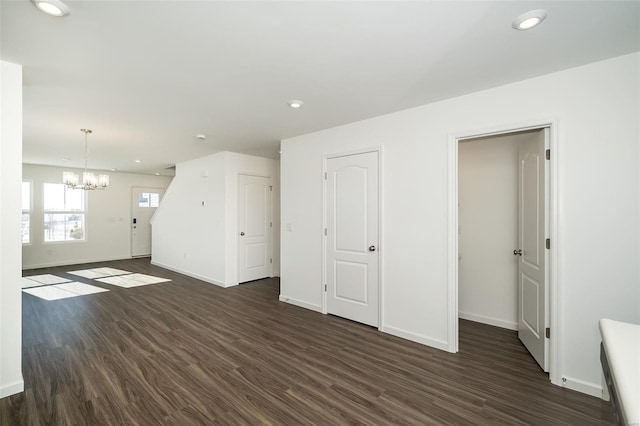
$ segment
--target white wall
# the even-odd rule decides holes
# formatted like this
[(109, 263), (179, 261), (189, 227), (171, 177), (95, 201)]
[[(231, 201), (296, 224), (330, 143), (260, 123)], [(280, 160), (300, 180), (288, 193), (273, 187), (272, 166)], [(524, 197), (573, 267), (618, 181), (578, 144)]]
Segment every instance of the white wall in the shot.
[(517, 127), (519, 123), (552, 118), (557, 120), (558, 152), (554, 153), (559, 169), (559, 188), (558, 283), (562, 298), (560, 332), (564, 339), (560, 344), (559, 372), (569, 387), (594, 394), (600, 391), (599, 337), (597, 323), (602, 316), (640, 324), (639, 177), (640, 53), (612, 59), (291, 139), (282, 142), (282, 223), (292, 225), (291, 231), (282, 231), (281, 297), (310, 308), (321, 307), (321, 187), (322, 156), (372, 146), (383, 146), (383, 231), (381, 253), (383, 267), (382, 330), (443, 349), (448, 347), (447, 321), (448, 317), (448, 135), (500, 127)]
[(534, 137), (544, 137), (540, 130), (533, 134), (523, 133), (462, 141), (459, 145), (459, 178), (458, 182), (459, 212), (459, 317), (495, 326), (516, 330), (518, 314), (517, 257), (513, 255), (513, 250), (518, 248), (518, 148), (521, 142)]
[(24, 391), (24, 383), (21, 369), (22, 343), (22, 298), (20, 278), (21, 254), (20, 250), (21, 238), (21, 172), (22, 150), (22, 66), (0, 60), (0, 203), (2, 207), (0, 211), (0, 398)]
[(176, 175), (159, 208), (152, 219), (152, 263), (226, 287), (225, 256), (226, 221), (225, 202), (226, 191), (225, 182), (225, 152), (177, 164)]
[[(274, 195), (279, 191), (277, 184), (277, 164), (276, 160), (228, 152), (221, 152), (208, 156), (177, 164), (176, 169), (176, 176), (160, 207), (153, 218), (153, 249), (152, 262), (156, 264), (211, 283), (226, 287), (238, 284), (237, 267), (237, 240), (238, 236), (237, 217), (238, 174), (242, 173), (273, 177)], [(274, 232), (274, 246), (278, 245), (279, 231), (277, 228)], [(275, 217), (279, 217), (279, 204), (273, 207)], [(280, 269), (274, 257), (274, 272)]]
[(23, 245), (23, 269), (27, 269), (58, 265), (75, 264), (129, 258), (131, 254), (131, 217), (132, 187), (167, 188), (172, 177), (110, 172), (110, 186), (105, 190), (87, 191), (86, 224), (86, 240), (67, 242), (44, 242), (43, 183), (61, 183), (63, 170), (69, 170), (81, 174), (83, 170), (46, 166), (23, 164), (23, 179), (32, 181), (31, 243)]

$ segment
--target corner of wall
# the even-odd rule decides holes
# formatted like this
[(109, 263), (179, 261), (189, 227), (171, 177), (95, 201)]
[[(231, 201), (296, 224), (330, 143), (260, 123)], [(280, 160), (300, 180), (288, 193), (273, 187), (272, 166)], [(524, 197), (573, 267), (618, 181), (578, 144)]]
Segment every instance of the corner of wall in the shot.
[(22, 295), (20, 283), (22, 258), (21, 243), (21, 219), (22, 137), (22, 66), (0, 60), (0, 132), (1, 137), (0, 152), (0, 201), (2, 208), (0, 215), (0, 284), (0, 398), (24, 391), (24, 380), (22, 374)]

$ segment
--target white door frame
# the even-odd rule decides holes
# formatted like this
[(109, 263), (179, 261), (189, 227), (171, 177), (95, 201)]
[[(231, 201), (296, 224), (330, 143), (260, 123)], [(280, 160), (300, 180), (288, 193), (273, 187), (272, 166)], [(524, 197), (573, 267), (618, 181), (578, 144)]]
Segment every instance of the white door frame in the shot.
[(549, 213), (548, 224), (549, 228), (550, 248), (548, 255), (547, 274), (549, 286), (549, 326), (551, 330), (549, 344), (549, 376), (552, 384), (563, 385), (560, 368), (562, 333), (561, 315), (562, 301), (562, 290), (559, 278), (560, 274), (559, 254), (561, 242), (559, 236), (559, 198), (558, 159), (559, 155), (557, 131), (557, 123), (555, 119), (547, 119), (472, 131), (450, 134), (448, 140), (448, 162), (449, 166), (448, 189), (449, 200), (448, 255), (448, 351), (454, 353), (458, 352), (458, 340), (459, 336), (458, 323), (458, 272), (459, 267), (458, 250), (458, 146), (460, 141), (467, 139), (489, 136), (494, 136), (522, 131), (549, 128), (549, 138), (548, 145), (544, 147), (551, 150), (551, 158), (549, 166)]
[(327, 227), (327, 217), (326, 213), (327, 205), (327, 182), (326, 178), (327, 168), (327, 160), (352, 155), (374, 152), (378, 152), (378, 190), (379, 194), (378, 201), (378, 230), (379, 236), (377, 252), (379, 257), (378, 268), (378, 309), (379, 317), (378, 330), (383, 330), (384, 320), (383, 298), (384, 278), (383, 271), (384, 259), (384, 228), (383, 223), (384, 201), (383, 196), (384, 192), (383, 187), (383, 150), (382, 146), (348, 151), (322, 156), (322, 165), (322, 227), (319, 231), (321, 236), (322, 246), (322, 259), (321, 284), (320, 289), (322, 296), (322, 313), (327, 315), (327, 294), (325, 290), (327, 283), (326, 264), (327, 266), (326, 245), (326, 236), (324, 231)]
[[(235, 217), (236, 222), (235, 226), (236, 262), (236, 276), (235, 285), (239, 285), (240, 273), (240, 253), (239, 232), (240, 232), (238, 219), (239, 215), (240, 191), (240, 176), (251, 176), (255, 177), (268, 178), (270, 183), (271, 188), (268, 209), (270, 217), (271, 226), (269, 228), (268, 240), (269, 238), (268, 246), (269, 256), (272, 261), (273, 257), (273, 177), (269, 175), (249, 172), (238, 172), (236, 178), (236, 212)], [(269, 277), (273, 277), (273, 264), (271, 260), (268, 269), (269, 273)]]

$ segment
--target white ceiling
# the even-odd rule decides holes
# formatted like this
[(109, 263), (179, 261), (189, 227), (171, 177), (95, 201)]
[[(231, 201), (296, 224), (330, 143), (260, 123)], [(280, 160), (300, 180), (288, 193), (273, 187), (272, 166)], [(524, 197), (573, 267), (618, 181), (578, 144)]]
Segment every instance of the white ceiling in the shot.
[[(83, 141), (80, 127), (92, 128), (90, 167), (144, 173), (160, 172), (178, 162), (224, 150), (278, 158), (279, 140), (640, 50), (640, 2), (588, 1), (469, 1), (388, 2), (98, 1), (67, 1), (71, 15), (55, 19), (40, 12), (27, 0), (1, 1), (1, 58), (24, 66), (24, 162), (72, 167), (82, 165)], [(548, 10), (548, 18), (539, 28), (525, 32), (513, 30), (510, 23), (518, 14), (540, 8)], [(303, 99), (305, 106), (294, 111), (285, 104), (290, 99)], [(195, 139), (196, 133), (207, 134), (206, 142)]]

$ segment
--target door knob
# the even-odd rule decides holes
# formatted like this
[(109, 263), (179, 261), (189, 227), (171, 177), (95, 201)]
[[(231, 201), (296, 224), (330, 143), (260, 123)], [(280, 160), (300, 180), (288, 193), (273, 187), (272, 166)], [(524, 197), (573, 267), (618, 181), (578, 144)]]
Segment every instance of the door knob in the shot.
[(246, 234), (243, 232), (241, 232), (240, 235), (243, 236)]
[(372, 245), (367, 249), (371, 252), (372, 252), (376, 251), (376, 247), (373, 245)]
[(522, 250), (520, 249), (519, 250), (515, 250), (514, 249), (513, 254), (516, 255), (522, 256)]

